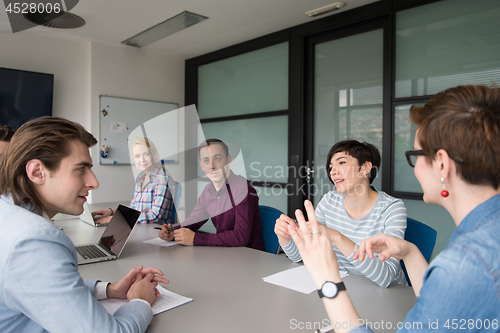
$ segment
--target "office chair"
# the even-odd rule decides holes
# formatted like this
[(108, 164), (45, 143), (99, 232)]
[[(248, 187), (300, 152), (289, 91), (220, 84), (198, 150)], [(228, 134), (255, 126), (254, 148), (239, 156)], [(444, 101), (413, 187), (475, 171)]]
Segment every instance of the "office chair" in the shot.
[(171, 221), (171, 223), (173, 226), (176, 222), (177, 212), (178, 206), (182, 192), (182, 187), (180, 183), (175, 181), (174, 186), (171, 192), (174, 205)]
[[(421, 252), (425, 259), (429, 262), (436, 242), (437, 234), (436, 230), (425, 224), (411, 218), (407, 218), (407, 227), (404, 239), (416, 245)], [(403, 260), (401, 260), (400, 263), (406, 278), (411, 287), (411, 283), (406, 270)]]
[(265, 248), (266, 252), (274, 254), (278, 254), (277, 253), (279, 246), (278, 238), (274, 231), (276, 221), (282, 213), (281, 211), (272, 207), (260, 205), (259, 207), (261, 220), (262, 232)]

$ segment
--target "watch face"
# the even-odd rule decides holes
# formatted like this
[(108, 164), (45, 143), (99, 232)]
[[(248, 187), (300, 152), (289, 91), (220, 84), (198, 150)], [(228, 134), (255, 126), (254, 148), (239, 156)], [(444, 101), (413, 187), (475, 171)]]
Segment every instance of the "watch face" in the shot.
[(338, 288), (337, 285), (332, 282), (327, 282), (323, 285), (322, 290), (322, 292), (324, 296), (328, 298), (332, 298), (336, 296), (338, 292)]

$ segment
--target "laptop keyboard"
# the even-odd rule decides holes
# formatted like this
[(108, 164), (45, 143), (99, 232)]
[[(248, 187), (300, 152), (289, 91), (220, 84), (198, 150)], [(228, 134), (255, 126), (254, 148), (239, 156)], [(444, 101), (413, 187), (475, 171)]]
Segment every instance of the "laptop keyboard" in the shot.
[(76, 249), (77, 253), (81, 255), (84, 259), (90, 259), (106, 257), (108, 256), (96, 246), (94, 245), (88, 245), (86, 246), (82, 246), (76, 247)]

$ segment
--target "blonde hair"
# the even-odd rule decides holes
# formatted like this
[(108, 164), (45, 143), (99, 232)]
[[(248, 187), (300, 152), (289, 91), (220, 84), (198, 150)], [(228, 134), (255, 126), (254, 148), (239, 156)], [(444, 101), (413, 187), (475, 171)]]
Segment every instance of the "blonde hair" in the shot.
[(131, 149), (133, 155), (133, 150), (135, 146), (140, 145), (146, 146), (150, 151), (151, 157), (152, 157), (152, 161), (155, 166), (162, 166), (161, 160), (157, 149), (153, 142), (147, 138), (139, 138), (134, 141), (134, 142)]

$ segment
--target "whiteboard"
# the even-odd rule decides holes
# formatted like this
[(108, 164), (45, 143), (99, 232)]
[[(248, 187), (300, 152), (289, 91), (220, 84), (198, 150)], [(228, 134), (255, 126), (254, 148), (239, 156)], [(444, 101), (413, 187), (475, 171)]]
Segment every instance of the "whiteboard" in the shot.
[(177, 163), (177, 158), (175, 154), (178, 152), (178, 112), (169, 112), (178, 109), (178, 103), (148, 101), (142, 100), (123, 98), (100, 95), (100, 147), (105, 146), (110, 147), (107, 156), (100, 153), (100, 165), (114, 165), (131, 164), (131, 155), (129, 149), (135, 139), (141, 137), (145, 137), (153, 141), (157, 147), (160, 154), (161, 159), (168, 158), (164, 163)]

